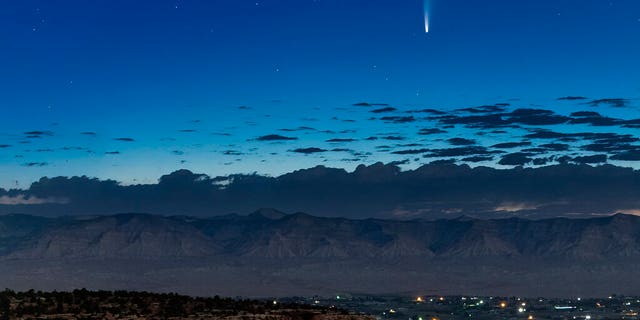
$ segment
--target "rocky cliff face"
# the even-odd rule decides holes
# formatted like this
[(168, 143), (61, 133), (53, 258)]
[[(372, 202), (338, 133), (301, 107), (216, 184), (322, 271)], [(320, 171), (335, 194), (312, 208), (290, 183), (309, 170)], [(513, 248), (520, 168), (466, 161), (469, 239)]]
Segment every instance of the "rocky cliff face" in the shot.
[(320, 218), (300, 213), (287, 215), (265, 210), (246, 216), (233, 215), (208, 219), (196, 219), (185, 217), (168, 217), (138, 214), (127, 214), (77, 219), (44, 219), (26, 216), (5, 216), (0, 219), (1, 240), (5, 243), (13, 242), (13, 247), (4, 247), (4, 257), (41, 258), (115, 257), (134, 258), (208, 257), (219, 255), (298, 258), (421, 257), (427, 258), (442, 257), (500, 257), (602, 259), (614, 257), (640, 258), (640, 217), (622, 215), (593, 219), (553, 219), (539, 220), (509, 219), (487, 220), (464, 219), (429, 221), (353, 220), (333, 218)]
[[(124, 277), (115, 261), (137, 266), (134, 271), (144, 275), (136, 280), (163, 286), (163, 280), (156, 278), (169, 268), (175, 271), (170, 278), (187, 285), (189, 277), (200, 272), (205, 279), (236, 276), (260, 280), (264, 286), (285, 284), (294, 295), (296, 286), (305, 290), (313, 290), (314, 286), (338, 281), (342, 275), (355, 274), (362, 279), (346, 276), (343, 289), (362, 287), (360, 281), (400, 279), (411, 279), (410, 272), (423, 281), (436, 273), (450, 275), (458, 273), (460, 281), (468, 281), (470, 271), (478, 274), (474, 290), (482, 290), (482, 283), (490, 283), (506, 290), (516, 278), (523, 282), (544, 279), (552, 279), (564, 273), (571, 274), (572, 284), (581, 292), (580, 283), (591, 284), (594, 274), (610, 280), (612, 290), (624, 277), (618, 266), (640, 262), (640, 217), (621, 215), (590, 219), (564, 219), (527, 220), (514, 218), (493, 220), (461, 219), (430, 221), (354, 220), (335, 218), (320, 218), (301, 213), (286, 215), (273, 210), (262, 210), (247, 216), (232, 215), (203, 219), (176, 216), (170, 217), (139, 214), (125, 214), (109, 216), (47, 219), (29, 216), (0, 216), (0, 258), (9, 264), (31, 266), (23, 270), (6, 269), (5, 272), (28, 272), (32, 266), (53, 263), (70, 264), (88, 270), (86, 275), (77, 275), (79, 283), (90, 283), (94, 267), (107, 268), (99, 273), (105, 279)], [(405, 290), (411, 287), (401, 283), (397, 290), (392, 286), (385, 288), (391, 291)], [(493, 271), (503, 274), (499, 284), (495, 283)], [(298, 272), (308, 267), (306, 276)], [(40, 269), (46, 275), (48, 270)]]

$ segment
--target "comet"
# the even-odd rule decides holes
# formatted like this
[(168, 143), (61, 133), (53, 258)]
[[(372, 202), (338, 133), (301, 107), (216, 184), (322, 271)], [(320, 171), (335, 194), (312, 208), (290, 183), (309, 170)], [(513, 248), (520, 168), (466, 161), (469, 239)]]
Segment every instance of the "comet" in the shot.
[(425, 33), (428, 33), (429, 31), (429, 5), (428, 1), (430, 0), (425, 0), (423, 1), (424, 9), (424, 23)]
[(428, 15), (425, 11), (424, 20), (425, 33), (428, 33), (429, 31), (429, 20)]

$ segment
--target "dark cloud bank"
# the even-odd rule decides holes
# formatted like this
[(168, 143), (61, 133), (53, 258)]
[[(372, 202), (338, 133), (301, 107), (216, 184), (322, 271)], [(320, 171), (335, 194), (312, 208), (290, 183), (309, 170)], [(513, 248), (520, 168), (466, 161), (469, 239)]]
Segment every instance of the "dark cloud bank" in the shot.
[(564, 164), (533, 168), (496, 169), (485, 167), (472, 167), (443, 162), (425, 165), (414, 170), (402, 171), (395, 165), (378, 163), (370, 166), (361, 165), (353, 172), (320, 166), (273, 177), (257, 175), (234, 175), (222, 177), (211, 177), (182, 170), (161, 177), (157, 184), (124, 186), (115, 181), (81, 177), (65, 177), (43, 178), (32, 184), (28, 190), (0, 190), (0, 214), (21, 213), (51, 216), (103, 214), (138, 212), (171, 215), (212, 216), (233, 213), (247, 213), (262, 207), (270, 207), (289, 212), (304, 212), (321, 216), (336, 216), (352, 218), (451, 218), (463, 215), (479, 217), (500, 217), (514, 215), (533, 218), (603, 214), (622, 212), (635, 213), (640, 211), (640, 171), (611, 165), (592, 166), (584, 164)]

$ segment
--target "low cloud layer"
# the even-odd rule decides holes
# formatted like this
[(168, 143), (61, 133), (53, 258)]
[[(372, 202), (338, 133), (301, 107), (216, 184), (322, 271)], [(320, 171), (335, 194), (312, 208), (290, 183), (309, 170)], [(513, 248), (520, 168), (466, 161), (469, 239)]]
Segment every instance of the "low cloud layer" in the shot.
[[(322, 216), (337, 216), (353, 218), (437, 218), (470, 215), (478, 217), (492, 217), (510, 215), (537, 218), (556, 216), (607, 214), (640, 208), (640, 171), (611, 165), (564, 164), (534, 168), (500, 169), (451, 164), (446, 162), (425, 165), (415, 170), (402, 171), (397, 165), (379, 163), (369, 166), (360, 165), (354, 172), (320, 166), (296, 171), (276, 177), (256, 175), (235, 175), (215, 177), (180, 170), (161, 177), (157, 184), (124, 186), (113, 180), (101, 180), (85, 177), (65, 177), (43, 178), (32, 184), (28, 190), (0, 190), (0, 214), (23, 213), (54, 216), (64, 215), (109, 214), (127, 212), (139, 212), (172, 215), (211, 216), (233, 213), (248, 213), (262, 207), (270, 207), (289, 212), (300, 211)], [(511, 156), (514, 162), (527, 162), (527, 155)], [(582, 162), (596, 161), (601, 159), (578, 159)]]
[(6, 206), (27, 205), (33, 205), (56, 204), (67, 204), (68, 200), (64, 198), (56, 198), (52, 197), (44, 198), (40, 198), (36, 196), (28, 196), (19, 194), (17, 195), (6, 195), (0, 196), (0, 205)]

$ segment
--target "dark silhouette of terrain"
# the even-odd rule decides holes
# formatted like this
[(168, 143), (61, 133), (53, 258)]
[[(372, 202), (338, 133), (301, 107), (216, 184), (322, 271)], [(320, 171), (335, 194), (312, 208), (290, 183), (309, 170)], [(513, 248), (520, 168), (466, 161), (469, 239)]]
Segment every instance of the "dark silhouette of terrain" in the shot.
[(640, 217), (620, 214), (603, 218), (579, 219), (558, 218), (539, 220), (529, 220), (516, 218), (487, 220), (464, 218), (432, 221), (420, 220), (404, 221), (369, 219), (321, 218), (301, 213), (285, 214), (269, 208), (245, 216), (231, 215), (208, 218), (138, 214), (122, 214), (109, 216), (48, 218), (19, 215), (0, 216), (0, 282), (9, 287), (26, 290), (30, 288), (68, 290), (79, 288), (145, 290), (176, 292), (206, 296), (216, 294), (254, 296), (333, 294), (341, 292), (390, 293), (430, 292), (440, 294), (509, 294), (551, 296), (596, 296), (612, 293), (635, 294), (640, 286), (640, 270), (634, 266), (640, 261)]
[(69, 292), (44, 292), (31, 290), (23, 292), (16, 292), (9, 290), (0, 293), (0, 319), (161, 319), (260, 319), (283, 320), (367, 320), (371, 317), (351, 314), (345, 311), (334, 308), (271, 301), (223, 298), (217, 296), (209, 298), (192, 297), (170, 293), (165, 294), (125, 291), (90, 291), (82, 289)]

